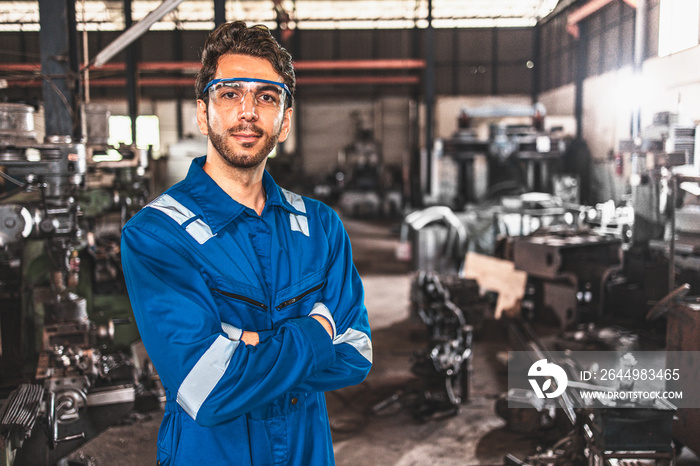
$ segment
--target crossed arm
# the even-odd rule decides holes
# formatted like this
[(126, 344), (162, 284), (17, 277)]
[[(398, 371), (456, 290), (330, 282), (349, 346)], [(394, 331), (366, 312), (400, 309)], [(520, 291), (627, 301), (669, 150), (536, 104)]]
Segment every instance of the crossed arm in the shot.
[[(288, 320), (268, 335), (252, 331), (243, 331), (238, 342), (224, 334), (211, 294), (202, 292), (209, 288), (198, 273), (182, 273), (194, 266), (187, 251), (167, 242), (157, 233), (126, 227), (122, 235), (122, 258), (130, 296), (143, 341), (169, 393), (201, 425), (215, 425), (232, 419), (289, 392), (317, 392), (333, 390), (361, 382), (366, 376), (371, 366), (371, 343), (361, 283), (352, 263), (342, 256), (350, 250), (339, 251), (338, 257), (331, 257), (329, 276), (332, 281), (319, 299), (329, 317), (313, 314)], [(346, 238), (335, 244), (342, 249), (350, 247)]]
[[(255, 346), (259, 343), (260, 339), (258, 333), (253, 331), (243, 331), (240, 340), (247, 345)], [(319, 322), (324, 328), (328, 332), (329, 337), (333, 338), (333, 332), (332, 327), (329, 321), (325, 318), (318, 315), (312, 315), (311, 317)]]

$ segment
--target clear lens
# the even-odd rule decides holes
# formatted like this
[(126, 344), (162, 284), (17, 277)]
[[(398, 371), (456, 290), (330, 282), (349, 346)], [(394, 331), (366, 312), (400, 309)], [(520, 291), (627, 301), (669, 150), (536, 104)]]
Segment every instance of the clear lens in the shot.
[(266, 82), (226, 80), (216, 83), (209, 88), (209, 93), (211, 101), (217, 105), (235, 107), (242, 105), (248, 93), (250, 94), (256, 107), (265, 108), (276, 109), (280, 107), (284, 101), (285, 91), (282, 87), (276, 84)]

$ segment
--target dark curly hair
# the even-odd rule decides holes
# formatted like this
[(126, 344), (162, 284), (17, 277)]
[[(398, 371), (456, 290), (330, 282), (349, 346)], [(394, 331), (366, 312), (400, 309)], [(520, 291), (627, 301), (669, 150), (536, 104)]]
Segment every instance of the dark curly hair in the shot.
[(197, 74), (195, 84), (196, 99), (202, 99), (208, 103), (208, 96), (202, 94), (205, 87), (214, 77), (220, 56), (228, 53), (235, 54), (242, 54), (267, 59), (278, 74), (282, 76), (284, 82), (292, 94), (287, 98), (285, 108), (292, 107), (296, 84), (295, 73), (292, 62), (292, 58), (288, 51), (279, 44), (274, 38), (267, 27), (263, 25), (256, 25), (249, 27), (242, 21), (235, 21), (222, 24), (211, 33), (205, 42), (201, 58), (202, 66)]

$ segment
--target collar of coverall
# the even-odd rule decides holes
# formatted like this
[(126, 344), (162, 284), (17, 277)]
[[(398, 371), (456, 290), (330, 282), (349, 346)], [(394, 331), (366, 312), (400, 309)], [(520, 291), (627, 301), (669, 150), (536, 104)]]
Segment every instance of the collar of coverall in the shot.
[[(234, 200), (220, 188), (204, 170), (203, 166), (207, 156), (203, 156), (194, 159), (191, 164), (185, 180), (186, 185), (199, 205), (203, 212), (205, 222), (215, 234), (245, 211), (246, 207)], [(266, 207), (279, 206), (293, 214), (307, 216), (305, 212), (299, 210), (289, 203), (282, 193), (280, 188), (269, 173), (265, 169), (262, 180), (266, 195)]]

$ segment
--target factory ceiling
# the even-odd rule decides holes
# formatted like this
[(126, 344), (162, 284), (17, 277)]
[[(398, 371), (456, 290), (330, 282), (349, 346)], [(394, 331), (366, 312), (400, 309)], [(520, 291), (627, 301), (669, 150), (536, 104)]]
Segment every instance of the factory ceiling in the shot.
[[(235, 19), (264, 24), (274, 28), (280, 18), (289, 29), (373, 29), (427, 27), (428, 21), (429, 0), (230, 0), (225, 2), (227, 20)], [(537, 21), (551, 12), (559, 0), (432, 0), (432, 26), (440, 27), (526, 27), (535, 25)], [(123, 0), (76, 0), (76, 13), (79, 30), (121, 31), (125, 29)], [(211, 30), (214, 26), (214, 0), (184, 0), (179, 6), (150, 28), (156, 30)], [(37, 31), (39, 27), (38, 1), (16, 1), (0, 0), (0, 31)], [(157, 0), (132, 0), (132, 19), (138, 21), (162, 4)]]

